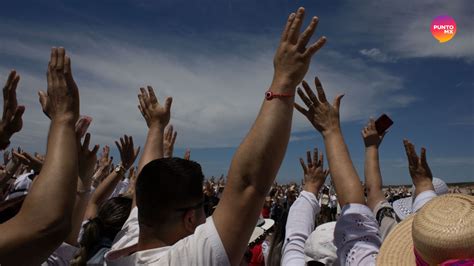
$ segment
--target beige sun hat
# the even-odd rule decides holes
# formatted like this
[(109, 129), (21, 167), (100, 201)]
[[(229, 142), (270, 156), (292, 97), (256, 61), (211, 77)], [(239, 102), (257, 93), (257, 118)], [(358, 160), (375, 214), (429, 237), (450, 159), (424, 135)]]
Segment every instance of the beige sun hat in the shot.
[(390, 233), (383, 243), (377, 259), (377, 265), (417, 265), (415, 253), (415, 248), (419, 258), (430, 265), (435, 265), (440, 264), (448, 260), (461, 259), (474, 259), (474, 196), (458, 194), (447, 194), (435, 198), (427, 203), (420, 211), (412, 215), (396, 226), (394, 230)]

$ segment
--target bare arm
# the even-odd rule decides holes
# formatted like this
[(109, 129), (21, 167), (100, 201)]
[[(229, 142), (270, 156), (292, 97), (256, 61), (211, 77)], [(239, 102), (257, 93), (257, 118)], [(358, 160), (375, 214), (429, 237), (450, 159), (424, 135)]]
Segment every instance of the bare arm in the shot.
[(303, 86), (305, 90), (306, 94), (301, 90), (297, 90), (299, 95), (308, 108), (308, 110), (295, 103), (295, 108), (308, 118), (315, 128), (322, 134), (326, 149), (331, 177), (337, 192), (340, 205), (343, 206), (349, 203), (356, 203), (365, 204), (363, 189), (356, 171), (353, 165), (340, 128), (339, 115), (339, 106), (343, 95), (337, 96), (332, 105), (328, 102), (321, 84), (318, 78), (314, 78), (318, 96), (316, 96), (307, 83), (303, 81)]
[[(164, 154), (164, 131), (170, 119), (170, 112), (172, 101), (171, 97), (166, 98), (164, 106), (160, 105), (152, 87), (147, 85), (147, 92), (144, 88), (140, 88), (140, 94), (138, 95), (139, 101), (138, 107), (148, 126), (148, 133), (143, 153), (138, 164), (138, 175), (143, 167), (152, 160), (163, 158)], [(136, 201), (134, 195), (132, 204), (132, 208), (136, 206)]]
[(412, 178), (413, 183), (415, 186), (415, 197), (421, 193), (430, 190), (434, 190), (433, 184), (432, 182), (433, 176), (426, 159), (426, 150), (423, 146), (421, 149), (420, 157), (416, 154), (415, 147), (412, 143), (405, 139), (404, 144), (406, 152), (409, 165), (409, 171)]
[(112, 194), (120, 180), (123, 178), (126, 172), (133, 164), (141, 148), (134, 149), (133, 138), (130, 136), (124, 135), (124, 137), (120, 139), (120, 143), (116, 141), (117, 147), (121, 156), (121, 163), (118, 171), (115, 170), (106, 177), (100, 184), (96, 189), (92, 195), (85, 215), (85, 219), (92, 219), (96, 217), (99, 206)]
[(385, 200), (384, 194), (382, 190), (382, 177), (380, 169), (379, 160), (379, 146), (383, 139), (386, 132), (381, 135), (379, 135), (376, 129), (374, 120), (370, 118), (370, 120), (366, 127), (362, 130), (362, 134), (365, 146), (365, 162), (364, 166), (365, 180), (365, 184), (367, 191), (367, 204), (369, 208), (373, 210), (378, 202)]
[(140, 103), (139, 108), (147, 123), (148, 128), (149, 128), (143, 153), (139, 161), (138, 174), (144, 166), (151, 161), (156, 159), (163, 158), (164, 150), (163, 140), (164, 136), (164, 131), (170, 119), (170, 111), (172, 102), (172, 98), (166, 98), (164, 107), (160, 105), (151, 86), (147, 86), (148, 92), (144, 88), (140, 88), (140, 93), (138, 97)]
[[(79, 152), (78, 156), (79, 160), (79, 176), (78, 180), (75, 204), (72, 216), (72, 229), (65, 241), (67, 243), (74, 246), (78, 246), (77, 241), (88, 203), (89, 203), (92, 181), (92, 177), (94, 172), (94, 168), (97, 158), (96, 154), (100, 146), (96, 145), (89, 151), (90, 135), (88, 132), (85, 137), (82, 146), (80, 143), (80, 134), (78, 137), (78, 148)], [(78, 135), (81, 127), (76, 126), (76, 135)], [(77, 124), (82, 124), (81, 118)], [(88, 124), (84, 126), (87, 131)]]
[[(0, 226), (0, 261), (4, 264), (13, 264), (17, 265), (24, 264), (32, 265), (42, 263), (64, 240), (71, 229), (71, 216), (74, 203), (78, 172), (78, 164), (76, 139), (74, 127), (79, 115), (79, 97), (77, 87), (72, 77), (69, 58), (65, 56), (64, 48), (53, 48), (48, 69), (48, 93), (40, 92), (40, 101), (44, 112), (52, 120), (48, 137), (46, 160), (42, 169), (28, 194), (18, 215)], [(28, 250), (28, 256), (25, 256), (25, 250)]]
[[(213, 215), (213, 219), (232, 266), (238, 264), (244, 253), (252, 231), (255, 226), (266, 195), (275, 178), (285, 153), (289, 139), (292, 119), (294, 96), (290, 97), (278, 98), (264, 101), (255, 122), (250, 131), (236, 151), (229, 170), (227, 183), (222, 198)], [(307, 72), (312, 55), (324, 44), (325, 38), (320, 39), (308, 48), (306, 46), (316, 27), (317, 21), (316, 16), (312, 19), (311, 23), (303, 34), (299, 34), (304, 15), (304, 9), (300, 8), (297, 14), (290, 15), (274, 60), (275, 71), (273, 81), (269, 89), (271, 93), (294, 95), (295, 88)]]

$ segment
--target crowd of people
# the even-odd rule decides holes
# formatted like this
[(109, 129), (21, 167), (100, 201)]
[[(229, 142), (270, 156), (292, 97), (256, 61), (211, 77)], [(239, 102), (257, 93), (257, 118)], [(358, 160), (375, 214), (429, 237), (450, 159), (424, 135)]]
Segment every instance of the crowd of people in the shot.
[[(92, 118), (80, 114), (80, 90), (74, 79), (70, 59), (64, 48), (52, 48), (47, 70), (47, 91), (39, 91), (39, 102), (50, 123), (45, 155), (18, 148), (9, 149), (11, 136), (22, 129), (25, 107), (18, 104), (16, 95), (20, 77), (16, 71), (11, 71), (3, 90), (4, 109), (0, 127), (0, 147), (3, 151), (3, 164), (0, 168), (0, 265), (376, 265), (474, 265), (474, 198), (472, 189), (449, 188), (443, 180), (432, 176), (424, 147), (418, 154), (410, 140), (403, 140), (413, 187), (384, 187), (379, 161), (379, 151), (386, 132), (378, 133), (373, 119), (361, 131), (366, 150), (363, 183), (354, 167), (340, 127), (339, 111), (344, 95), (338, 95), (330, 104), (318, 76), (314, 79), (315, 91), (304, 79), (314, 55), (327, 43), (325, 36), (310, 44), (319, 20), (316, 16), (301, 33), (305, 9), (301, 8), (288, 16), (274, 59), (273, 79), (263, 98), (261, 107), (252, 126), (235, 153), (227, 174), (217, 178), (205, 178), (200, 165), (192, 159), (188, 149), (182, 158), (173, 154), (177, 133), (170, 124), (172, 98), (159, 99), (150, 85), (139, 89), (138, 108), (146, 122), (147, 138), (142, 150), (138, 147), (131, 136), (123, 135), (115, 143), (121, 158), (115, 165), (108, 146), (94, 145), (92, 135), (87, 132)], [(275, 179), (289, 143), (294, 108), (304, 116), (323, 138), (324, 146), (306, 152), (306, 159), (300, 158), (302, 183), (277, 184)], [(296, 93), (305, 105), (295, 103)]]

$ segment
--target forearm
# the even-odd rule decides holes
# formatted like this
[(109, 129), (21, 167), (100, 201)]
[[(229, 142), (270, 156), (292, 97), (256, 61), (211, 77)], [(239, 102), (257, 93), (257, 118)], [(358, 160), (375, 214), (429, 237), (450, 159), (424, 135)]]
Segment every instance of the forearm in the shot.
[[(226, 246), (226, 250), (232, 264), (238, 264), (241, 258), (236, 256), (244, 253), (245, 248), (261, 209), (265, 197), (276, 175), (284, 155), (289, 140), (293, 108), (293, 98), (265, 100), (258, 116), (252, 128), (238, 149), (232, 161), (228, 176), (228, 181), (221, 200), (213, 216), (218, 231), (228, 230), (226, 234), (221, 237)], [(229, 225), (240, 219), (244, 219), (245, 223), (229, 229)], [(241, 199), (236, 202), (236, 198)], [(230, 213), (227, 209), (232, 209)]]
[(90, 197), (90, 192), (78, 192), (76, 195), (76, 199), (74, 208), (72, 216), (72, 228), (69, 234), (64, 242), (65, 242), (73, 246), (78, 246), (78, 242), (77, 241), (82, 224), (89, 201)]
[[(36, 179), (24, 202), (19, 214), (4, 224), (4, 228), (0, 242), (2, 263), (11, 259), (18, 264), (38, 264), (44, 261), (59, 245), (69, 233), (78, 173), (77, 164), (77, 155), (76, 138), (74, 128), (74, 123), (52, 121), (48, 138), (47, 151), (44, 166), (40, 174)], [(25, 249), (30, 251), (29, 257), (21, 256)]]
[[(70, 221), (73, 207), (75, 200), (74, 196), (76, 191), (78, 171), (78, 165), (77, 148), (74, 124), (66, 122), (52, 121), (48, 140), (46, 158), (41, 172), (37, 178), (26, 199), (20, 212), (22, 214), (27, 213), (30, 218), (32, 213), (44, 218), (51, 217), (58, 217), (62, 220)], [(34, 220), (36, 224), (39, 219), (35, 218)], [(43, 206), (48, 206), (48, 208), (43, 208)]]
[(93, 193), (89, 202), (86, 213), (84, 219), (91, 219), (95, 218), (97, 214), (98, 206), (104, 202), (114, 192), (115, 188), (120, 181), (122, 177), (121, 175), (114, 171), (108, 175), (99, 185)]
[(153, 160), (163, 158), (164, 148), (163, 143), (163, 139), (165, 126), (157, 125), (151, 125), (148, 131), (147, 137), (143, 153), (140, 159), (138, 166), (138, 173), (140, 173), (141, 169), (148, 163)]
[(379, 157), (378, 148), (374, 146), (366, 147), (365, 156), (365, 163), (364, 167), (365, 177), (365, 184), (367, 191), (367, 203), (369, 208), (373, 209), (377, 203), (377, 202), (385, 199), (382, 190), (382, 179), (379, 162)]
[(347, 148), (341, 131), (339, 129), (323, 135), (329, 166), (330, 173), (338, 196), (339, 203), (342, 207), (348, 203), (356, 203), (365, 204), (363, 189), (356, 171), (354, 167)]
[(238, 149), (230, 166), (228, 183), (232, 183), (236, 180), (246, 183), (244, 185), (253, 187), (265, 196), (274, 180), (285, 154), (290, 135), (293, 112), (293, 107), (294, 97), (289, 98), (264, 100), (261, 110), (252, 128)]

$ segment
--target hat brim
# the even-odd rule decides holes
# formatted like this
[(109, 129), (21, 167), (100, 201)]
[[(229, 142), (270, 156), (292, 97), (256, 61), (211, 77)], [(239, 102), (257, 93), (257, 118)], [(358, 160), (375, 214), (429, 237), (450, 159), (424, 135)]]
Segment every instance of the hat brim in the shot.
[(272, 219), (264, 219), (264, 224), (263, 224), (260, 226), (258, 227), (260, 227), (264, 230), (266, 231), (272, 228), (275, 223), (276, 222)]
[(265, 233), (265, 230), (259, 227), (255, 227), (250, 238), (248, 242), (248, 245), (253, 245), (257, 243), (262, 238)]
[(413, 198), (411, 197), (405, 197), (394, 201), (392, 205), (395, 212), (400, 219), (403, 220), (413, 213)]
[(412, 235), (412, 227), (414, 218), (414, 214), (409, 216), (395, 227), (392, 232), (391, 231), (384, 241), (379, 252), (377, 259), (377, 265), (416, 265)]

